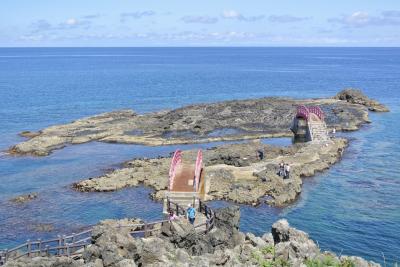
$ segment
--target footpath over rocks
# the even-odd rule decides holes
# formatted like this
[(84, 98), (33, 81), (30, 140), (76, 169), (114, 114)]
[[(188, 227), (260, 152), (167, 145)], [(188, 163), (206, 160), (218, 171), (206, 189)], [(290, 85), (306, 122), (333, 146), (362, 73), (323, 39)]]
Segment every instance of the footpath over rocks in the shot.
[(187, 221), (183, 219), (166, 224), (159, 235), (146, 238), (133, 238), (125, 232), (112, 226), (111, 222), (100, 224), (94, 229), (91, 243), (77, 258), (53, 257), (21, 258), (15, 261), (10, 261), (4, 266), (9, 267), (21, 267), (25, 266), (36, 267), (99, 267), (170, 266), (278, 266), (338, 266), (373, 267), (381, 265), (353, 256), (338, 256), (334, 253), (321, 251), (316, 244), (306, 233), (291, 227), (286, 220), (280, 220), (273, 224), (271, 233), (265, 233), (261, 238), (250, 233), (243, 233), (239, 231), (240, 212), (238, 207), (233, 206), (216, 211), (216, 226), (207, 234), (199, 235)]
[[(282, 206), (293, 202), (301, 191), (302, 177), (311, 176), (328, 168), (340, 159), (348, 141), (337, 137), (331, 141), (302, 143), (286, 147), (269, 146), (258, 141), (244, 143), (223, 145), (209, 149), (204, 152), (203, 162), (205, 166), (204, 174), (211, 184), (207, 190), (207, 200), (227, 200), (239, 203), (257, 205), (263, 197), (269, 196), (268, 205)], [(136, 159), (125, 163), (123, 168), (115, 170), (99, 177), (86, 179), (73, 185), (74, 188), (80, 191), (92, 191), (97, 192), (112, 191), (128, 187), (134, 187), (140, 185), (150, 186), (155, 190), (152, 195), (153, 199), (159, 200), (163, 198), (168, 186), (168, 171), (170, 166), (171, 158), (160, 158)], [(289, 179), (284, 179), (278, 175), (278, 164), (283, 161), (291, 165), (291, 173)], [(185, 162), (194, 162), (197, 154), (196, 149), (182, 152)], [(258, 158), (257, 151), (262, 151), (264, 155), (263, 159)]]

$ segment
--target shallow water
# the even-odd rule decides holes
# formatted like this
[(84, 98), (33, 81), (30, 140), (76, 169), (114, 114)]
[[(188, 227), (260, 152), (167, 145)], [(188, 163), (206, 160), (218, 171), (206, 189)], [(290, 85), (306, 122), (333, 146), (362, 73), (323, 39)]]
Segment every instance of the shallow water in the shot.
[[(382, 263), (382, 251), (389, 262), (400, 261), (400, 168), (399, 157), (400, 81), (400, 49), (394, 48), (146, 48), (6, 49), (0, 48), (0, 151), (24, 139), (16, 135), (24, 130), (36, 130), (50, 125), (64, 123), (81, 117), (122, 108), (132, 108), (141, 113), (180, 106), (193, 103), (270, 96), (310, 97), (331, 96), (345, 86), (360, 87), (369, 95), (388, 105), (393, 112), (384, 114), (371, 114), (372, 124), (357, 132), (346, 134), (352, 141), (342, 161), (324, 173), (305, 180), (303, 193), (297, 202), (283, 210), (263, 205), (257, 208), (242, 206), (241, 230), (260, 234), (269, 230), (272, 223), (279, 218), (287, 218), (291, 224), (310, 233), (322, 248), (345, 254), (356, 254)], [(72, 182), (101, 174), (106, 169), (118, 166), (121, 162), (135, 157), (165, 155), (173, 151), (175, 146), (157, 148), (131, 145), (93, 143), (68, 147), (43, 158), (0, 156), (0, 247), (8, 247), (29, 238), (52, 236), (59, 230), (69, 232), (79, 230), (104, 218), (141, 217), (149, 220), (160, 217), (161, 204), (148, 200), (149, 188), (128, 189), (112, 193), (80, 193), (72, 191), (69, 186)], [(10, 197), (33, 191), (39, 191), (39, 198), (27, 204), (17, 206), (8, 202)], [(30, 227), (40, 223), (52, 223), (55, 228), (54, 233), (37, 233)], [(280, 139), (272, 141), (287, 146), (290, 139)]]

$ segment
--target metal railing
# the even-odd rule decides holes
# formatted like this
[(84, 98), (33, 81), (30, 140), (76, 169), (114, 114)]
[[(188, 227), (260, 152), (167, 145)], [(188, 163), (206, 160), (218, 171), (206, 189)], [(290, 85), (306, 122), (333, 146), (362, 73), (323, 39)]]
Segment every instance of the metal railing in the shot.
[(312, 113), (318, 116), (319, 119), (323, 121), (325, 117), (325, 115), (321, 108), (318, 106), (309, 106), (299, 105), (297, 108), (297, 112), (296, 117), (301, 117), (305, 119), (305, 120), (309, 120), (310, 113)]
[[(73, 256), (81, 254), (84, 248), (91, 244), (93, 227), (82, 232), (69, 235), (58, 235), (57, 238), (46, 240), (38, 240), (34, 241), (28, 240), (25, 243), (11, 249), (0, 251), (0, 265), (4, 265), (7, 261), (17, 259), (23, 257), (52, 256)], [(117, 225), (116, 228), (132, 228), (129, 232), (131, 236), (136, 238), (143, 237), (148, 237), (162, 231), (161, 230), (163, 225), (171, 222), (168, 220), (162, 220), (153, 222), (127, 225)], [(198, 211), (206, 216), (206, 222), (201, 224), (196, 225), (193, 227), (197, 230), (205, 226), (205, 230), (197, 231), (200, 233), (208, 233), (214, 226), (215, 216), (214, 211), (210, 208), (202, 201), (198, 198), (199, 204)], [(186, 209), (176, 203), (171, 201), (167, 198), (168, 209), (174, 211), (177, 216), (186, 215)]]

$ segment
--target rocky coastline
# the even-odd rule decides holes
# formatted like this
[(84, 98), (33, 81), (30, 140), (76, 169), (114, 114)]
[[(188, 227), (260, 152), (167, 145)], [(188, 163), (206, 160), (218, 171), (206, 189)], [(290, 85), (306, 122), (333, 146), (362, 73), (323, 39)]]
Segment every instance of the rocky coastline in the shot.
[(326, 116), (325, 120), (329, 128), (334, 128), (338, 131), (344, 131), (357, 130), (362, 124), (370, 122), (368, 118), (368, 110), (383, 112), (389, 110), (375, 100), (370, 99), (357, 90), (347, 89), (331, 98), (309, 99), (297, 99), (270, 97), (256, 99), (227, 101), (216, 103), (191, 105), (177, 109), (143, 114), (138, 114), (131, 110), (124, 110), (105, 113), (77, 120), (68, 124), (52, 126), (37, 132), (23, 131), (21, 135), (31, 139), (15, 145), (8, 150), (9, 154), (21, 155), (28, 154), (38, 156), (45, 156), (56, 150), (71, 144), (79, 144), (94, 141), (118, 143), (142, 144), (151, 146), (198, 143), (218, 141), (258, 139), (263, 138), (293, 136), (289, 129), (298, 105), (315, 105), (321, 107)]
[[(335, 138), (329, 141), (301, 143), (286, 147), (280, 147), (264, 144), (260, 141), (224, 145), (208, 149), (204, 153), (203, 162), (205, 166), (204, 172), (207, 179), (211, 181), (207, 200), (226, 200), (238, 203), (257, 205), (267, 196), (269, 197), (267, 201), (269, 205), (282, 206), (293, 202), (301, 191), (302, 177), (311, 176), (328, 168), (340, 159), (348, 141), (341, 138)], [(99, 177), (90, 178), (74, 184), (74, 188), (83, 192), (100, 192), (113, 191), (127, 187), (142, 185), (148, 186), (154, 189), (153, 199), (160, 200), (164, 198), (164, 193), (167, 189), (168, 175), (171, 157), (159, 157), (148, 159), (136, 159), (125, 163), (123, 168), (115, 170)], [(291, 164), (291, 173), (289, 179), (284, 179), (277, 175), (279, 162), (285, 162)], [(194, 162), (198, 150), (183, 151), (183, 161)], [(264, 155), (263, 159), (258, 158), (257, 151), (262, 151)]]
[(304, 232), (291, 227), (284, 218), (272, 224), (271, 232), (260, 236), (239, 231), (240, 211), (238, 207), (233, 206), (215, 211), (215, 227), (206, 234), (197, 233), (193, 226), (183, 219), (164, 224), (160, 233), (146, 238), (133, 238), (128, 232), (128, 228), (116, 228), (115, 224), (127, 223), (135, 221), (126, 219), (121, 221), (108, 220), (97, 225), (92, 232), (91, 244), (74, 257), (49, 257), (21, 258), (6, 263), (5, 267), (21, 267), (25, 266), (38, 267), (62, 267), (99, 267), (172, 266), (273, 266), (310, 267), (314, 266), (367, 267), (376, 267), (381, 265), (355, 256), (339, 256), (332, 252), (326, 251), (321, 251), (317, 244)]
[[(169, 111), (164, 111), (139, 115), (131, 111), (120, 111), (102, 114), (63, 125), (53, 126), (38, 132), (26, 131), (20, 134), (30, 139), (11, 148), (9, 153), (18, 154), (31, 154), (39, 156), (47, 155), (56, 149), (69, 144), (96, 141), (127, 143), (140, 143), (150, 145), (205, 142), (227, 140), (247, 140), (247, 142), (221, 145), (207, 150), (204, 157), (205, 173), (211, 182), (210, 190), (207, 194), (207, 200), (226, 200), (244, 204), (257, 205), (264, 201), (273, 206), (284, 206), (293, 202), (301, 192), (302, 177), (307, 177), (326, 169), (339, 160), (348, 142), (340, 137), (328, 141), (297, 144), (286, 147), (277, 147), (264, 144), (260, 141), (260, 137), (283, 136), (293, 135), (288, 130), (297, 105), (318, 105), (324, 110), (328, 127), (339, 130), (355, 130), (363, 124), (369, 122), (368, 111), (387, 112), (387, 108), (376, 101), (370, 99), (357, 89), (345, 89), (332, 98), (299, 100), (283, 98), (266, 98), (247, 100), (229, 101), (217, 103), (193, 105)], [(102, 176), (85, 179), (72, 185), (74, 189), (84, 192), (100, 192), (113, 191), (128, 187), (143, 185), (153, 188), (152, 199), (161, 200), (167, 188), (167, 179), (171, 157), (158, 157), (156, 158), (134, 159), (125, 163), (122, 168), (109, 171)], [(279, 162), (289, 163), (292, 167), (290, 179), (283, 179), (277, 175)], [(197, 150), (182, 151), (187, 162), (194, 162)], [(20, 203), (32, 200), (23, 196), (11, 201)], [(258, 159), (258, 151), (263, 151), (264, 159)]]

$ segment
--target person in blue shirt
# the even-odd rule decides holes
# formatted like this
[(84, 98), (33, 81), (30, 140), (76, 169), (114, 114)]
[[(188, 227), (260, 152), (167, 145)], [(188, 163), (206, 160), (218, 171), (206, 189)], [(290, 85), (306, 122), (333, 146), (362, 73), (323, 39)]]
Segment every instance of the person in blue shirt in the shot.
[(187, 214), (187, 218), (192, 225), (194, 224), (195, 219), (196, 215), (196, 211), (195, 208), (192, 207), (192, 204), (188, 204)]

